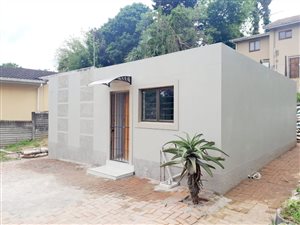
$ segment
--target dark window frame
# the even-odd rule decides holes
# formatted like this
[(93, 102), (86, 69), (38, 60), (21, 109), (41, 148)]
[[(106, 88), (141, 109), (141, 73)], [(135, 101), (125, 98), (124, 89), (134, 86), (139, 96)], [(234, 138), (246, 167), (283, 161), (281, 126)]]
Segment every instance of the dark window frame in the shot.
[[(162, 87), (148, 88), (140, 89), (141, 103), (140, 104), (141, 108), (140, 113), (140, 121), (143, 122), (156, 122), (169, 123), (173, 123), (174, 121), (174, 104), (175, 106), (174, 99), (174, 86), (164, 86)], [(160, 91), (165, 89), (169, 89), (171, 88), (173, 92), (173, 118), (172, 120), (168, 120), (160, 119)], [(156, 93), (155, 97), (156, 99), (156, 106), (155, 110), (156, 114), (156, 119), (144, 119), (143, 108), (144, 110), (144, 104), (145, 104), (143, 100), (143, 91), (151, 91), (149, 90), (154, 90)]]
[[(279, 40), (283, 40), (292, 38), (293, 34), (292, 36), (292, 29), (287, 29), (289, 30), (283, 30), (278, 32), (278, 36)], [(291, 35), (289, 36), (287, 36), (287, 33), (291, 33)], [(284, 37), (281, 37), (281, 34), (284, 34)]]
[[(252, 41), (249, 41), (249, 52), (261, 51), (260, 50), (260, 40), (256, 40)], [(252, 51), (251, 48), (251, 43), (254, 43), (254, 48)], [(256, 43), (258, 43), (259, 47), (258, 48)]]

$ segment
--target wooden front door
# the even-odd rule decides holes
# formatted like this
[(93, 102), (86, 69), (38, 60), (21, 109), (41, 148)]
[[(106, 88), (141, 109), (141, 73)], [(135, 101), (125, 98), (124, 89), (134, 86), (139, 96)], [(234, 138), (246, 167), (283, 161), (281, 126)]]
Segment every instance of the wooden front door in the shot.
[(290, 78), (299, 78), (299, 72), (300, 68), (299, 70), (300, 64), (300, 56), (296, 57), (293, 57), (289, 58), (289, 63), (290, 67), (289, 68)]
[(110, 159), (123, 162), (128, 162), (129, 156), (129, 92), (112, 92), (111, 95), (111, 144)]

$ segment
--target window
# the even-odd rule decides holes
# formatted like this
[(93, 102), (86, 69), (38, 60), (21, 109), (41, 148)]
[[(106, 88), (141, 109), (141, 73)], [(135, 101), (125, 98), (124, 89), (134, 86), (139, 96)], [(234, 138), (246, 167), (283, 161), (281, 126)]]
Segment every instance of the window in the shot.
[(165, 87), (149, 89), (145, 89), (141, 90), (141, 103), (142, 107), (141, 119), (142, 121), (157, 122), (173, 122), (174, 120), (174, 88), (173, 86), (171, 87)]
[(255, 51), (259, 51), (260, 49), (260, 41), (258, 40), (254, 41), (249, 42), (249, 51), (251, 52)]
[(280, 31), (279, 34), (279, 40), (288, 39), (288, 38), (292, 38), (292, 30), (283, 30), (285, 31)]
[(292, 78), (299, 78), (299, 74), (300, 60), (300, 56), (296, 56), (298, 57), (290, 57), (289, 60), (289, 77)]
[(270, 68), (270, 63), (269, 59), (264, 59), (260, 60), (260, 63), (265, 66), (265, 67)]

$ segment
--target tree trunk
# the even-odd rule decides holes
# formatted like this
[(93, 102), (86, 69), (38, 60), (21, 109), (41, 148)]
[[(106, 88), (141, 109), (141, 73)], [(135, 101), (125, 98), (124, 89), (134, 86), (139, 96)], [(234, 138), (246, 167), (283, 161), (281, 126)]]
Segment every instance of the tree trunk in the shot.
[(194, 204), (198, 204), (199, 203), (199, 199), (198, 195), (200, 190), (199, 186), (196, 180), (197, 178), (196, 172), (195, 174), (191, 175), (189, 173), (188, 178), (188, 186), (192, 200), (192, 201)]

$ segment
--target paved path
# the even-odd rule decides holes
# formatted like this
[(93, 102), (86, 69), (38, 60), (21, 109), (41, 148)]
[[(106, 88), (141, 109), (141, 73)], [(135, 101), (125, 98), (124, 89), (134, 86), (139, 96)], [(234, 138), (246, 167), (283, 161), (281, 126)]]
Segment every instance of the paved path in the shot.
[[(274, 214), (276, 208), (287, 198), (298, 183), (300, 176), (300, 150), (298, 146), (270, 163), (261, 170), (262, 180), (246, 180), (229, 192), (223, 197), (207, 192), (202, 195), (209, 194), (211, 201), (203, 205), (197, 206), (180, 202), (187, 194), (185, 188), (180, 188), (173, 192), (164, 192), (154, 191), (155, 184), (147, 179), (140, 179), (135, 177), (114, 181), (104, 179), (86, 175), (85, 168), (79, 165), (45, 158), (30, 160), (24, 160), (2, 163), (1, 167), (2, 183), (2, 207), (1, 224), (13, 224), (17, 223), (36, 224), (171, 224), (270, 224), (270, 219)], [(227, 203), (228, 198), (231, 202)]]

